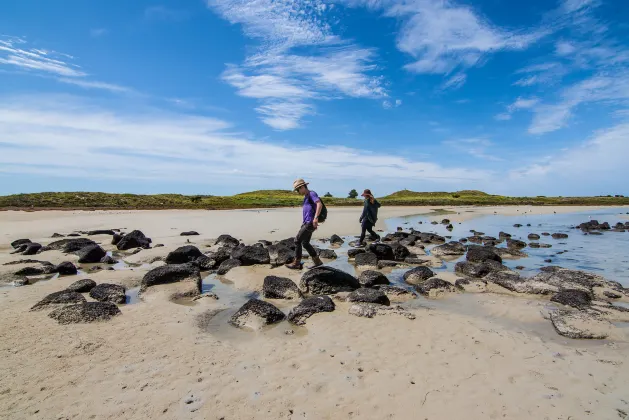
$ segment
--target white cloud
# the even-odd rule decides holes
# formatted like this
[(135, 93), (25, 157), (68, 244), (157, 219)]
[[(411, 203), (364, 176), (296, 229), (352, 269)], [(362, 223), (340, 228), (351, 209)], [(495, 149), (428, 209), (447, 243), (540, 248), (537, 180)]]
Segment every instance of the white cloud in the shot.
[(534, 97), (528, 98), (518, 97), (513, 103), (507, 106), (506, 112), (498, 114), (494, 118), (499, 121), (506, 121), (511, 119), (513, 113), (519, 110), (526, 109), (530, 109), (534, 107), (539, 103), (539, 99)]
[(399, 179), (411, 180), (433, 180), (444, 185), (456, 186), (463, 180), (468, 183), (490, 180), (491, 174), (486, 170), (449, 167), (390, 154), (332, 146), (304, 146), (275, 144), (267, 141), (254, 140), (227, 133), (233, 129), (229, 123), (214, 118), (168, 113), (136, 108), (135, 113), (118, 111), (73, 98), (34, 96), (3, 98), (0, 102), (0, 143), (13, 147), (0, 154), (0, 171), (7, 173), (28, 173), (68, 177), (77, 176), (102, 179), (143, 180), (171, 182), (175, 173), (177, 179), (213, 185), (236, 184), (246, 179), (249, 185), (272, 187), (287, 185), (297, 176), (338, 181), (353, 179), (368, 165), (372, 177), (397, 183)]
[(402, 105), (402, 100), (398, 99), (396, 99), (395, 104), (396, 107), (398, 107)]
[(69, 78), (57, 78), (56, 80), (63, 83), (75, 85), (87, 89), (96, 89), (105, 90), (116, 93), (129, 93), (133, 91), (132, 89), (119, 85), (96, 81), (91, 81), (83, 79)]
[(64, 59), (72, 57), (51, 51), (25, 47), (26, 41), (19, 38), (12, 37), (8, 38), (0, 39), (0, 65), (6, 65), (14, 68), (46, 74), (53, 74), (68, 77), (81, 77), (86, 75), (75, 65)]
[(511, 120), (512, 117), (510, 113), (499, 113), (501, 114), (497, 114), (494, 118), (499, 121), (504, 121)]
[(497, 156), (487, 153), (487, 149), (494, 144), (486, 138), (468, 138), (467, 139), (447, 140), (442, 142), (443, 145), (451, 148), (457, 151), (463, 152), (477, 158), (493, 161), (502, 161), (503, 159)]
[(568, 72), (564, 65), (555, 61), (542, 63), (528, 66), (518, 70), (515, 74), (525, 74), (521, 78), (513, 84), (519, 86), (548, 85), (559, 82)]
[(463, 85), (466, 81), (467, 77), (465, 73), (458, 73), (453, 76), (449, 78), (446, 82), (443, 83), (442, 88), (443, 89), (445, 90), (450, 89), (454, 90), (459, 88), (463, 86)]
[(593, 6), (599, 4), (598, 0), (560, 0), (560, 7), (563, 11), (567, 13), (571, 13), (579, 11), (589, 6)]
[(237, 88), (240, 95), (258, 99), (262, 104), (255, 109), (261, 113), (262, 121), (279, 130), (298, 128), (302, 117), (314, 112), (313, 100), (327, 100), (345, 97), (372, 98), (382, 98), (387, 96), (381, 77), (371, 75), (376, 69), (374, 51), (343, 40), (334, 34), (326, 20), (326, 12), (330, 8), (324, 1), (300, 2), (289, 0), (258, 0), (254, 2), (243, 0), (208, 0), (207, 5), (231, 23), (241, 25), (245, 34), (260, 43), (258, 50), (252, 54), (239, 66), (230, 65), (223, 75), (223, 80)]
[(391, 109), (392, 107), (392, 105), (390, 101), (386, 100), (382, 102), (382, 105), (384, 109)]

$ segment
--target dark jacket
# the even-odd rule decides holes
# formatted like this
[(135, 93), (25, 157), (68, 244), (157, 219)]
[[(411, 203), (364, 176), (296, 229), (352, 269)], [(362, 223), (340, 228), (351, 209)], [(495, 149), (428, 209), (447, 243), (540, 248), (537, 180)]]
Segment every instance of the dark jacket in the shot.
[(378, 209), (381, 205), (374, 197), (374, 203), (372, 204), (369, 199), (365, 199), (364, 206), (362, 214), (360, 218), (361, 224), (363, 220), (367, 220), (371, 223), (375, 225), (377, 221)]

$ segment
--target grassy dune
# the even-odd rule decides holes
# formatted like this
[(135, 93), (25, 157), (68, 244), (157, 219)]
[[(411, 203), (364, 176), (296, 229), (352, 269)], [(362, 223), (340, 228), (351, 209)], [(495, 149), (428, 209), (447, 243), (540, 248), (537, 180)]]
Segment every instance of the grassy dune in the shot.
[[(190, 196), (175, 194), (142, 195), (128, 194), (114, 194), (94, 192), (51, 192), (0, 196), (0, 209), (30, 209), (34, 210), (51, 209), (235, 209), (284, 207), (299, 206), (304, 198), (288, 190), (260, 190), (229, 196), (194, 195)], [(378, 199), (385, 205), (443, 206), (450, 205), (629, 205), (629, 198), (617, 196), (577, 197), (512, 197), (488, 194), (480, 191), (468, 190), (453, 192), (418, 192), (403, 190)], [(326, 205), (333, 206), (362, 205), (362, 199), (333, 198), (324, 198)]]

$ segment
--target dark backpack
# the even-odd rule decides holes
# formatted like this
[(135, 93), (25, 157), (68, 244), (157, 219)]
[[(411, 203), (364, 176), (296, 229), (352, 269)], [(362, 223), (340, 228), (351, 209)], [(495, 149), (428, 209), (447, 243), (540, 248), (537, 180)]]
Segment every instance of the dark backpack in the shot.
[[(318, 199), (321, 201), (322, 207), (321, 211), (319, 215), (318, 220), (319, 223), (323, 223), (326, 221), (328, 213), (327, 208), (321, 198)], [(312, 199), (310, 194), (308, 194), (308, 198), (314, 207), (316, 208), (316, 204)]]

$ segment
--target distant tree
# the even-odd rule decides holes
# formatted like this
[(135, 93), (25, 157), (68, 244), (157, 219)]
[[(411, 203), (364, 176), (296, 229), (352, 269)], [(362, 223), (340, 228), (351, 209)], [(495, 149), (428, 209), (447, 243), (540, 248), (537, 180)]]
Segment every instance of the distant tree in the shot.
[(324, 196), (325, 197), (329, 197), (327, 198), (333, 197), (331, 193), (329, 192), (327, 192)]
[(193, 203), (197, 203), (201, 201), (202, 197), (203, 196), (198, 195), (196, 196), (194, 196), (190, 197), (190, 199)]
[(352, 189), (349, 193), (348, 198), (354, 199), (358, 197), (358, 192), (354, 189)]

